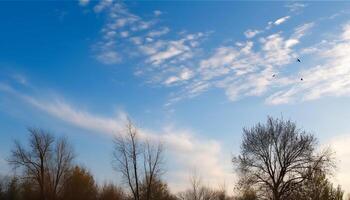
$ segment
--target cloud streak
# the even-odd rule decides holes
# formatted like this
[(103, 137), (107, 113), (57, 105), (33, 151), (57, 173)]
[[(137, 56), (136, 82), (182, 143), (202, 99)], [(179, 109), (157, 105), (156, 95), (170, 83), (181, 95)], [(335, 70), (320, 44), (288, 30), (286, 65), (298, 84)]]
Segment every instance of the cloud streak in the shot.
[(226, 94), (231, 101), (236, 101), (246, 96), (260, 96), (270, 91), (273, 86), (277, 84), (283, 86), (288, 80), (282, 77), (274, 77), (271, 75), (276, 74), (286, 66), (295, 61), (297, 54), (293, 48), (298, 44), (300, 40), (312, 26), (310, 25), (304, 25), (296, 28), (292, 34), (288, 37), (284, 37), (279, 33), (269, 35), (265, 37), (261, 37), (257, 42), (250, 41), (244, 42), (238, 42), (232, 45), (227, 45), (216, 48), (212, 54), (200, 60), (197, 69), (192, 69), (195, 78), (188, 82), (184, 88), (178, 93), (174, 95), (173, 102), (186, 98), (191, 98), (198, 95), (211, 88), (220, 88), (224, 89)]
[[(167, 106), (181, 100), (195, 97), (213, 88), (223, 89), (229, 100), (236, 101), (249, 96), (266, 96), (265, 103), (272, 105), (290, 103), (298, 101), (305, 101), (318, 99), (322, 96), (348, 96), (349, 86), (346, 80), (348, 73), (345, 66), (348, 65), (348, 59), (340, 50), (347, 52), (349, 35), (348, 30), (344, 28), (344, 32), (342, 37), (323, 45), (325, 53), (320, 53), (320, 49), (315, 45), (302, 48), (300, 44), (303, 37), (308, 36), (315, 25), (314, 22), (301, 24), (288, 32), (273, 32), (273, 28), (288, 22), (293, 16), (287, 15), (267, 23), (266, 27), (259, 29), (249, 29), (244, 32), (246, 41), (237, 41), (232, 44), (218, 45), (203, 52), (202, 42), (208, 39), (209, 34), (201, 32), (193, 33), (186, 31), (173, 35), (174, 31), (166, 26), (159, 26), (160, 22), (158, 18), (163, 13), (158, 10), (153, 13), (153, 17), (145, 19), (132, 13), (124, 4), (103, 0), (94, 7), (96, 12), (105, 12), (107, 16), (107, 22), (101, 31), (102, 39), (97, 45), (98, 52), (97, 59), (106, 64), (118, 64), (126, 58), (137, 56), (141, 61), (135, 69), (134, 74), (145, 79), (147, 83), (167, 87), (173, 87)], [(319, 56), (328, 62), (307, 69), (286, 73), (288, 66), (295, 62), (296, 58), (302, 55)], [(304, 7), (304, 4), (297, 3), (287, 5), (293, 12)], [(305, 82), (300, 83), (300, 77), (304, 77)], [(329, 75), (333, 71), (338, 71), (333, 75)], [(340, 79), (335, 77), (340, 75)]]
[[(174, 191), (180, 191), (186, 188), (188, 183), (187, 176), (194, 169), (198, 169), (198, 173), (206, 175), (207, 181), (215, 186), (232, 176), (230, 169), (230, 160), (228, 159), (223, 161), (222, 150), (218, 141), (198, 137), (196, 133), (190, 130), (182, 129), (178, 129), (172, 126), (165, 126), (160, 130), (151, 130), (143, 128), (139, 129), (142, 138), (147, 138), (153, 140), (160, 140), (166, 146), (166, 153), (172, 158), (172, 165), (177, 166), (167, 173), (171, 180), (170, 185)], [(36, 97), (24, 94), (5, 84), (0, 83), (0, 92), (9, 94), (20, 99), (43, 112), (48, 114), (57, 119), (86, 130), (97, 133), (113, 137), (123, 133), (127, 117), (125, 112), (120, 111), (116, 117), (109, 117), (103, 116), (80, 109), (68, 103), (61, 99), (55, 98), (51, 98), (48, 100), (43, 100)], [(182, 174), (182, 176), (177, 175)]]
[(350, 138), (349, 134), (345, 135), (340, 135), (330, 139), (325, 145), (330, 147), (336, 152), (335, 156), (337, 160), (337, 167), (335, 175), (335, 177), (332, 177), (333, 181), (336, 183), (341, 185), (343, 189), (347, 190), (345, 191), (350, 191), (350, 172), (349, 168), (350, 164), (350, 150), (349, 146)]
[(280, 18), (275, 21), (274, 24), (276, 25), (280, 25), (285, 22), (290, 18), (290, 16), (286, 16), (281, 18)]
[(299, 76), (306, 80), (301, 84), (288, 84), (289, 87), (287, 87), (276, 92), (266, 99), (268, 104), (278, 104), (307, 101), (318, 99), (325, 96), (350, 96), (350, 70), (348, 66), (350, 65), (350, 59), (348, 55), (350, 55), (350, 24), (343, 25), (342, 31), (339, 37), (333, 41), (325, 43), (322, 49), (318, 46), (316, 55), (319, 60), (324, 60), (324, 62), (308, 69), (305, 69), (299, 72)]

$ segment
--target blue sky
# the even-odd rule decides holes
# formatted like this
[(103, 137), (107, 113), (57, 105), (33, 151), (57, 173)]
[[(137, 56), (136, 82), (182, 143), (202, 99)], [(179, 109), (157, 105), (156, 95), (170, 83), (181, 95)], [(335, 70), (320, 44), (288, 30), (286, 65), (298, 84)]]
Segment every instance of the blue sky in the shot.
[[(268, 115), (294, 120), (303, 128), (315, 134), (320, 139), (320, 145), (331, 146), (336, 150), (339, 164), (334, 180), (350, 192), (350, 171), (344, 167), (350, 165), (350, 149), (346, 144), (350, 142), (349, 109), (350, 76), (350, 2), (270, 2), (250, 1), (246, 2), (222, 1), (139, 1), (115, 2), (106, 0), (88, 2), (87, 0), (78, 2), (69, 1), (59, 2), (45, 1), (0, 2), (0, 15), (0, 173), (6, 173), (10, 170), (5, 161), (15, 139), (25, 142), (27, 136), (26, 127), (33, 126), (50, 130), (57, 136), (67, 135), (75, 147), (78, 163), (84, 165), (94, 173), (99, 181), (119, 181), (118, 176), (111, 168), (112, 138), (123, 125), (125, 116), (130, 116), (145, 134), (161, 138), (167, 146), (167, 178), (171, 187), (176, 191), (183, 189), (191, 171), (197, 170), (209, 184), (221, 184), (232, 185), (234, 177), (230, 156), (238, 152), (242, 129), (264, 121)], [(301, 63), (296, 62), (297, 57), (301, 59)]]

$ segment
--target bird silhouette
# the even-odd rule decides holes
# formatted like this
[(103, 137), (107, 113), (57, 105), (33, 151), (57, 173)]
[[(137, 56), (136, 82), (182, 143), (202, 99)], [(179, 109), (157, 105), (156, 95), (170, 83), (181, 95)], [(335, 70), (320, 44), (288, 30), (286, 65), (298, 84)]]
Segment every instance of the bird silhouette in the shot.
[(303, 78), (299, 79), (302, 81), (303, 81)]
[(275, 73), (274, 75), (273, 73), (272, 77), (276, 77)]
[(298, 58), (297, 57), (297, 62), (301, 62), (302, 61)]

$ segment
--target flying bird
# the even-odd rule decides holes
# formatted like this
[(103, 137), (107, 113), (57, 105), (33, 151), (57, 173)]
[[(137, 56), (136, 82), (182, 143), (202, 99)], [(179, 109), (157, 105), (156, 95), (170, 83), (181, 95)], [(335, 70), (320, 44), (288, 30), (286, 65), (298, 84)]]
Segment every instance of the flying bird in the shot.
[(303, 78), (299, 79), (302, 81), (303, 81)]
[(302, 61), (298, 58), (297, 57), (297, 62), (301, 62)]
[(273, 73), (272, 77), (276, 77), (275, 73), (274, 75)]

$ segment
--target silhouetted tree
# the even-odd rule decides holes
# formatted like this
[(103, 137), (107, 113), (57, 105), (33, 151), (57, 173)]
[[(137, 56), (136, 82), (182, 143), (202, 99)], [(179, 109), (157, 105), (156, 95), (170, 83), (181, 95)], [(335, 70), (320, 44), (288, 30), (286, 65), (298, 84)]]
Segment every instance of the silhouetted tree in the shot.
[(70, 168), (73, 157), (72, 149), (65, 139), (59, 139), (55, 144), (55, 138), (49, 133), (40, 129), (27, 129), (30, 133), (29, 144), (29, 149), (25, 149), (18, 141), (15, 141), (15, 146), (8, 161), (12, 165), (16, 168), (22, 168), (26, 178), (31, 180), (39, 186), (40, 200), (55, 199), (60, 188), (63, 186), (64, 176)]
[(5, 198), (7, 200), (20, 200), (20, 191), (19, 180), (16, 176), (12, 177), (8, 184), (6, 193)]
[(303, 131), (297, 128), (295, 123), (281, 119), (274, 119), (269, 117), (266, 124), (258, 124), (249, 129), (243, 128), (243, 139), (241, 147), (241, 152), (239, 156), (234, 158), (233, 162), (237, 165), (242, 177), (240, 184), (247, 183), (245, 184), (256, 186), (265, 198), (276, 200), (286, 199), (298, 188), (303, 184), (314, 170), (326, 171), (332, 164), (329, 151), (325, 151), (319, 154), (315, 153), (316, 140), (314, 136)]
[(39, 192), (38, 187), (34, 184), (32, 180), (27, 179), (23, 179), (20, 186), (21, 188), (21, 194), (22, 200), (38, 200), (39, 198)]
[(155, 178), (152, 180), (152, 184), (150, 186), (145, 180), (141, 186), (141, 200), (151, 199), (152, 200), (176, 200), (176, 197), (171, 194), (168, 188), (168, 185), (157, 178)]
[[(153, 199), (151, 194), (156, 195), (157, 193), (151, 190), (158, 189), (159, 189), (158, 186), (162, 186), (162, 189), (166, 189), (167, 187), (168, 186), (162, 184), (159, 178), (162, 172), (162, 170), (160, 166), (162, 163), (162, 153), (163, 149), (161, 144), (153, 145), (150, 141), (146, 141), (144, 144), (144, 148), (143, 153), (144, 157), (143, 161), (144, 165), (144, 182), (143, 187), (144, 185), (144, 190), (142, 190), (146, 192), (145, 200), (153, 200)], [(166, 192), (165, 190), (160, 190), (157, 192)]]
[(294, 199), (305, 200), (342, 200), (343, 198), (343, 192), (340, 186), (334, 188), (332, 183), (327, 179), (326, 174), (320, 171), (314, 171), (310, 177), (291, 195), (290, 200)]
[(235, 199), (238, 200), (258, 200), (257, 194), (256, 193), (253, 189), (249, 188), (245, 188), (240, 191), (242, 193)]
[(146, 185), (146, 200), (150, 200), (151, 186), (155, 178), (159, 178), (161, 174), (162, 154), (162, 144), (153, 145), (147, 141), (143, 142), (140, 138), (137, 128), (136, 128), (129, 119), (124, 131), (119, 134), (119, 137), (116, 137), (114, 141), (115, 146), (113, 155), (115, 163), (114, 167), (117, 171), (121, 173), (131, 192), (134, 200), (140, 200), (140, 186), (142, 181), (144, 180)]
[(4, 177), (0, 175), (0, 200), (4, 200), (5, 191), (4, 182)]
[(190, 189), (189, 189), (184, 192), (179, 193), (177, 197), (181, 200), (220, 200), (225, 199), (227, 198), (223, 191), (217, 191), (203, 185), (201, 179), (198, 175), (199, 174), (194, 173), (190, 178), (191, 185)]
[(77, 166), (76, 166), (69, 172), (66, 183), (62, 191), (62, 195), (61, 199), (64, 200), (75, 200), (79, 199), (90, 200), (96, 200), (97, 198), (98, 190), (96, 184), (92, 175), (85, 169), (81, 167)]
[(122, 188), (116, 186), (112, 184), (104, 184), (100, 191), (98, 200), (126, 200), (127, 198), (127, 197)]
[(52, 156), (48, 163), (49, 171), (48, 169), (49, 174), (48, 175), (50, 187), (50, 194), (53, 194), (52, 199), (56, 199), (62, 191), (61, 190), (63, 189), (65, 182), (67, 178), (66, 176), (71, 169), (72, 161), (74, 157), (73, 151), (66, 138), (60, 138), (56, 140), (56, 143), (51, 156)]

